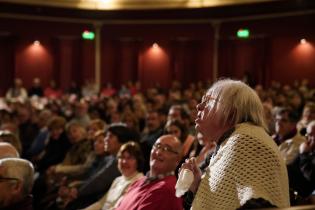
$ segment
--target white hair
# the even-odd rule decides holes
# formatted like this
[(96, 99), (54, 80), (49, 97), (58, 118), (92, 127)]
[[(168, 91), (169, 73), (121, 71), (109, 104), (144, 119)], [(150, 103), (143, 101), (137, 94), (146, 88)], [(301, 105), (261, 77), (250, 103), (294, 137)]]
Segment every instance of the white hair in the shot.
[(265, 122), (264, 111), (263, 106), (260, 99), (254, 90), (247, 85), (242, 81), (227, 79), (223, 79), (216, 82), (211, 86), (207, 92), (207, 95), (209, 95), (215, 99), (217, 104), (216, 112), (219, 112), (222, 117), (221, 119), (224, 126), (228, 124), (233, 126), (239, 123), (245, 122), (249, 122), (255, 125), (263, 127), (268, 132), (268, 128)]
[(22, 197), (27, 195), (31, 192), (33, 184), (34, 176), (34, 168), (32, 164), (32, 163), (27, 160), (18, 158), (3, 158), (5, 159), (0, 159), (0, 166), (5, 168), (3, 176), (14, 178), (21, 180), (23, 184), (21, 194), (22, 192)]

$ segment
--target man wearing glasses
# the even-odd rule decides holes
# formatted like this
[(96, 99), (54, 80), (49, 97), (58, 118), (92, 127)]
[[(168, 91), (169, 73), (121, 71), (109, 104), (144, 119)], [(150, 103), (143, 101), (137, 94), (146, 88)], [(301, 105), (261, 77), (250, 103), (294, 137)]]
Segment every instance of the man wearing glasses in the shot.
[(276, 111), (275, 122), (275, 130), (276, 132), (273, 137), (276, 143), (279, 144), (279, 150), (287, 165), (292, 163), (299, 153), (299, 146), (306, 141), (304, 137), (300, 135), (296, 128), (297, 122), (299, 118), (291, 109), (283, 107), (281, 107)]
[(163, 135), (154, 144), (151, 151), (150, 160), (150, 169), (146, 177), (143, 178), (131, 185), (129, 189), (121, 201), (116, 210), (124, 210), (128, 209), (137, 210), (165, 209), (172, 210), (182, 210), (182, 200), (175, 197), (175, 190), (176, 178), (174, 174), (175, 169), (179, 163), (181, 150), (181, 142), (175, 137), (171, 135)]
[(15, 158), (5, 158), (0, 160), (0, 209), (13, 210), (32, 210), (32, 198), (30, 194), (32, 188), (34, 171), (33, 166), (29, 161), (23, 159)]

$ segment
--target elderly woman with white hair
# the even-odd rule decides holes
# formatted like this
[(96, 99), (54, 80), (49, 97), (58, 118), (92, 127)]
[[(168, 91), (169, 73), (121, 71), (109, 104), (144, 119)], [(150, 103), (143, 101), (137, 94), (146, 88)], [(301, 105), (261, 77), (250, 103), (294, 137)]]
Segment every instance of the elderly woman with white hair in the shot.
[(216, 148), (212, 156), (209, 164), (203, 175), (197, 165), (194, 158), (189, 159), (182, 165), (181, 169), (188, 169), (192, 171), (194, 176), (194, 180), (190, 187), (186, 197), (186, 201), (192, 201), (191, 209), (196, 210), (206, 209), (217, 210), (229, 210), (253, 208), (274, 207), (287, 207), (290, 205), (289, 198), (288, 178), (285, 164), (281, 156), (275, 143), (267, 133), (267, 127), (265, 123), (263, 107), (261, 102), (254, 90), (242, 82), (229, 79), (220, 80), (213, 84), (203, 97), (201, 102), (197, 106), (198, 114), (195, 121), (197, 130), (216, 144)]

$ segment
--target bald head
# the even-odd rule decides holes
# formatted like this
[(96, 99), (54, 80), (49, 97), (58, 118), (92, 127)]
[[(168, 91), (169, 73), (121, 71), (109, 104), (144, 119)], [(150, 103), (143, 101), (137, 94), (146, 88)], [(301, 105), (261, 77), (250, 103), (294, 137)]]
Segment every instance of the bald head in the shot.
[(173, 148), (173, 150), (179, 154), (181, 154), (182, 147), (182, 143), (181, 142), (176, 136), (172, 135), (164, 135), (160, 137), (157, 141), (164, 143), (168, 145), (172, 148)]
[(27, 160), (18, 158), (4, 158), (0, 160), (0, 177), (2, 177), (2, 181), (6, 178), (6, 181), (10, 181), (12, 183), (2, 184), (1, 182), (0, 199), (1, 197), (0, 204), (0, 209), (9, 209), (5, 207), (21, 202), (24, 198), (30, 194), (32, 189), (34, 177), (34, 168), (31, 162)]
[(19, 156), (19, 154), (15, 147), (8, 143), (4, 142), (0, 142), (0, 159), (7, 158), (15, 158), (13, 157), (18, 158)]
[(150, 171), (151, 175), (155, 176), (158, 175), (166, 175), (174, 171), (179, 163), (181, 156), (181, 152), (182, 146), (180, 140), (174, 136), (172, 135), (162, 135), (155, 143), (151, 151), (150, 164)]

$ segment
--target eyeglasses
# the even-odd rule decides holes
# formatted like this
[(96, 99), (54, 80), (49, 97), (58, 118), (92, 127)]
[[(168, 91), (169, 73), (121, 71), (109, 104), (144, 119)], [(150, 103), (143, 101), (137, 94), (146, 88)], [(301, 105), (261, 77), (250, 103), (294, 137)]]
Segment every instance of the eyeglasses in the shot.
[(157, 143), (153, 145), (153, 149), (159, 149), (166, 152), (175, 154), (179, 154), (178, 152), (173, 150), (170, 146), (161, 144), (162, 143)]
[(0, 177), (0, 182), (11, 181), (19, 181), (19, 179), (18, 178), (6, 177)]

